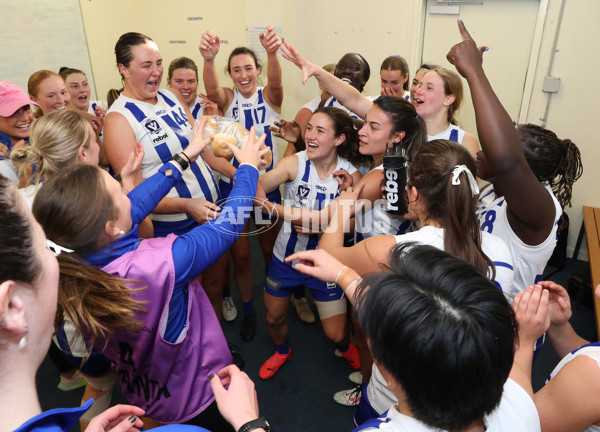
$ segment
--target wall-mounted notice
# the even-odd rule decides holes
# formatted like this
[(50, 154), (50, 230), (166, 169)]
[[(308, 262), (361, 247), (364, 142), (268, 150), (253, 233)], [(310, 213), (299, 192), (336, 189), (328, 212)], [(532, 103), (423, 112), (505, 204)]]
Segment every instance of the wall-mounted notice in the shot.
[(246, 26), (246, 34), (247, 46), (255, 52), (258, 57), (266, 57), (266, 52), (262, 45), (260, 41), (259, 35), (262, 33), (266, 33), (269, 26), (272, 26), (276, 31), (280, 38), (283, 38), (283, 24), (253, 24)]

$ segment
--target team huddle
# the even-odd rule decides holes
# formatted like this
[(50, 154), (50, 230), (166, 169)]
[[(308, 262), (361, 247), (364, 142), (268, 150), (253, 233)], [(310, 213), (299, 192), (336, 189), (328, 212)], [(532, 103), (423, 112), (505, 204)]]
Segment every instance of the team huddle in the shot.
[[(0, 298), (0, 359), (28, 383), (27, 403), (6, 402), (9, 430), (32, 431), (50, 424), (67, 431), (77, 422), (91, 432), (160, 427), (170, 431), (185, 423), (207, 431), (273, 430), (259, 410), (253, 383), (239, 368), (241, 356), (226, 340), (220, 322), (234, 320), (238, 312), (231, 295), (230, 272), (242, 303), (241, 339), (254, 340), (257, 322), (253, 294), (253, 273), (263, 271), (251, 265), (250, 234), (256, 234), (264, 263), (264, 300), (267, 330), (275, 349), (257, 373), (269, 381), (282, 367), (294, 368), (287, 316), (290, 301), (303, 322), (316, 321), (306, 295), (309, 288), (325, 335), (354, 371), (349, 377), (356, 387), (335, 392), (334, 401), (355, 408), (355, 431), (564, 431), (600, 431), (600, 408), (572, 402), (600, 388), (599, 347), (577, 336), (568, 322), (571, 312), (566, 289), (541, 277), (564, 226), (563, 208), (570, 205), (573, 185), (583, 172), (578, 146), (533, 123), (515, 126), (488, 82), (482, 64), (483, 54), (459, 20), (462, 39), (446, 56), (457, 70), (423, 63), (411, 78), (405, 59), (395, 54), (381, 64), (381, 95), (373, 97), (362, 94), (372, 70), (362, 54), (348, 53), (336, 63), (322, 68), (306, 60), (271, 27), (259, 39), (266, 52), (266, 86), (257, 85), (263, 68), (253, 50), (242, 46), (230, 52), (226, 67), (234, 88), (221, 86), (214, 60), (221, 52), (220, 36), (206, 30), (199, 45), (205, 94), (198, 94), (199, 67), (188, 57), (175, 58), (168, 67), (167, 88), (161, 88), (164, 61), (154, 40), (140, 33), (123, 33), (114, 48), (123, 87), (109, 91), (107, 103), (91, 100), (87, 78), (80, 69), (41, 70), (30, 76), (27, 94), (15, 84), (0, 81), (0, 191), (4, 260)], [(86, 385), (81, 407), (41, 413), (32, 377), (47, 353), (61, 373), (60, 389), (66, 391)], [(280, 118), (284, 97), (279, 55), (301, 68), (304, 82), (314, 76), (322, 93), (299, 109), (294, 121)], [(532, 362), (547, 333), (562, 361), (544, 387), (534, 395), (531, 383)], [(456, 115), (463, 98), (462, 75), (470, 86), (479, 138), (459, 127)], [(131, 406), (110, 407), (113, 387), (118, 383)], [(579, 396), (577, 384), (584, 371), (588, 385)], [(392, 153), (403, 161), (392, 167)]]

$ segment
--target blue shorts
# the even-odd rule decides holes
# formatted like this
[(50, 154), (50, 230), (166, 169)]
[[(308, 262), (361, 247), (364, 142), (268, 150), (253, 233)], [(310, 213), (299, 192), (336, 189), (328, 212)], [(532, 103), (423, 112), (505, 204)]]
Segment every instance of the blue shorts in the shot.
[[(220, 178), (218, 186), (220, 191), (221, 198), (224, 199), (228, 198), (233, 186), (231, 183), (227, 182)], [(276, 189), (266, 195), (268, 200), (276, 204), (281, 204), (282, 200), (280, 189), (276, 187)], [(264, 214), (260, 216), (266, 219), (270, 219), (272, 223), (278, 219), (275, 215), (267, 218), (268, 217)]]
[(327, 283), (315, 278), (296, 271), (291, 265), (281, 261), (273, 255), (268, 267), (268, 273), (265, 282), (265, 291), (275, 297), (286, 297), (292, 294), (297, 287), (305, 286), (309, 288), (315, 300), (323, 302), (335, 301), (345, 297), (343, 291), (339, 286), (334, 283)]
[(173, 233), (179, 236), (187, 232), (200, 224), (193, 218), (189, 217), (189, 218), (184, 220), (178, 221), (152, 221), (154, 229), (154, 237), (165, 237), (170, 234)]
[(111, 368), (111, 361), (102, 354), (96, 348), (92, 348), (91, 353), (85, 363), (82, 365), (84, 358), (73, 355), (71, 351), (67, 337), (62, 328), (57, 334), (58, 346), (67, 360), (74, 368), (78, 369), (85, 374), (94, 377), (99, 377), (107, 373)]

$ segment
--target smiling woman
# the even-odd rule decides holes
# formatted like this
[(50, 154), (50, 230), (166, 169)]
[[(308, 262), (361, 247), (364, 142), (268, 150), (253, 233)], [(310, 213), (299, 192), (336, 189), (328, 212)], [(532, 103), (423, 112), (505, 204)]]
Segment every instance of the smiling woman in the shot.
[(106, 114), (105, 103), (97, 101), (90, 101), (91, 89), (87, 78), (84, 72), (78, 69), (65, 67), (61, 67), (59, 74), (64, 81), (71, 98), (70, 109), (77, 109), (102, 118)]
[(70, 95), (67, 90), (64, 82), (60, 76), (54, 72), (47, 70), (40, 70), (31, 75), (28, 82), (28, 91), (32, 100), (38, 103), (41, 109), (36, 112), (34, 116), (39, 117), (53, 111), (67, 109), (71, 99)]

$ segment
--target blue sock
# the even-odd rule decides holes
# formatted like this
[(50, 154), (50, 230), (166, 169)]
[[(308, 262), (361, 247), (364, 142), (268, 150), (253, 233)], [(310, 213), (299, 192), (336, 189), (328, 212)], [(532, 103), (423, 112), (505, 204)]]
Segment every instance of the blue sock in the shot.
[(341, 352), (346, 352), (349, 348), (349, 344), (342, 345), (338, 344), (335, 344), (337, 349)]
[(230, 291), (230, 287), (229, 285), (225, 285), (223, 289), (223, 298), (230, 297), (231, 295)]
[(244, 314), (248, 316), (250, 316), (255, 315), (255, 311), (253, 301), (253, 299), (249, 300), (251, 301), (246, 302), (242, 302)]
[(278, 354), (285, 355), (289, 353), (289, 351), (290, 351), (288, 342), (286, 340), (286, 342), (280, 345), (277, 345), (276, 343), (276, 350)]

